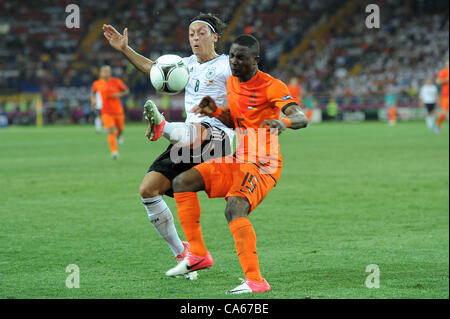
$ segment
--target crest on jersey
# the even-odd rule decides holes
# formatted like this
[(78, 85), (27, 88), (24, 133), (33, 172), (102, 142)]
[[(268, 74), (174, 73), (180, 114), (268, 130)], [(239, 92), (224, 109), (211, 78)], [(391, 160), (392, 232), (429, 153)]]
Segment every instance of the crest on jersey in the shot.
[(212, 67), (208, 69), (206, 74), (206, 78), (210, 81), (214, 78), (216, 74), (215, 67)]

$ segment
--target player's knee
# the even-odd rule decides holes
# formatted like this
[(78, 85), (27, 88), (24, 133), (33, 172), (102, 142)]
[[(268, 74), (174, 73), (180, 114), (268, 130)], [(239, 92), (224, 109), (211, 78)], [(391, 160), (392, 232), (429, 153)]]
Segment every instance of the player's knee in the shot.
[(159, 196), (161, 192), (157, 189), (152, 188), (145, 184), (141, 184), (139, 188), (140, 196), (143, 198), (150, 198), (154, 197)]
[(227, 203), (227, 205), (225, 211), (225, 216), (227, 220), (228, 223), (237, 218), (244, 217), (248, 217), (248, 213), (250, 212), (250, 204), (246, 197), (229, 197)]
[(175, 193), (185, 192), (192, 191), (190, 186), (189, 183), (189, 178), (186, 173), (181, 173), (181, 174), (175, 177), (172, 182), (172, 187)]

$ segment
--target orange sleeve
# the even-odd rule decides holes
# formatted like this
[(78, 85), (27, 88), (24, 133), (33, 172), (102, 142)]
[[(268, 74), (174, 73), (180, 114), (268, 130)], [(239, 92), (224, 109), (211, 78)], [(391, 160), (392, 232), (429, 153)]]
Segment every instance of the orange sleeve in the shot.
[(275, 79), (268, 89), (268, 98), (272, 105), (282, 110), (286, 107), (292, 104), (298, 104), (298, 102), (292, 97), (290, 92), (287, 86), (281, 80)]
[(126, 90), (127, 87), (121, 79), (117, 78), (116, 81), (118, 86), (121, 92), (122, 91)]

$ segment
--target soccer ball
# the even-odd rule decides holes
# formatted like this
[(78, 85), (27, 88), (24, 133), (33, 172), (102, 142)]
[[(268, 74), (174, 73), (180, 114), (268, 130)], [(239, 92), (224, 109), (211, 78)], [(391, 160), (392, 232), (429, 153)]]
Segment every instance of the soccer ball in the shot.
[(181, 57), (172, 54), (168, 54), (159, 57), (155, 62), (150, 71), (150, 79), (153, 86), (158, 92), (173, 95), (181, 92), (187, 84), (189, 80), (189, 71)]

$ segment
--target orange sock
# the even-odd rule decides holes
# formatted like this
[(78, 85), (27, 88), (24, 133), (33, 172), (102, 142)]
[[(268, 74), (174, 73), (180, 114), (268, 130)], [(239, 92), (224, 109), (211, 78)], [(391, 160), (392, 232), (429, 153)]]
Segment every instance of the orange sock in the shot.
[(229, 227), (234, 238), (235, 242), (235, 246), (241, 266), (245, 274), (245, 278), (253, 281), (262, 282), (263, 279), (260, 271), (258, 257), (256, 251), (256, 236), (252, 225), (250, 221), (247, 217), (242, 217), (235, 219), (229, 223)]
[(444, 120), (446, 116), (447, 115), (443, 112), (442, 111), (439, 115), (438, 119), (436, 123), (437, 126), (440, 127), (441, 127), (442, 123)]
[(117, 143), (115, 134), (114, 133), (112, 134), (108, 134), (108, 142), (110, 150), (113, 153), (118, 151), (117, 147)]
[(391, 107), (389, 110), (389, 120), (393, 122), (395, 122), (397, 119), (396, 111), (396, 107)]
[(308, 109), (306, 109), (305, 112), (305, 114), (309, 123), (310, 123), (312, 115), (312, 110)]
[(201, 211), (200, 206), (196, 192), (184, 192), (182, 193), (174, 193), (174, 197), (176, 202), (178, 213), (179, 219), (185, 235), (190, 245), (190, 251), (195, 255), (202, 257), (206, 255), (207, 251), (203, 238), (200, 223), (200, 219)]

